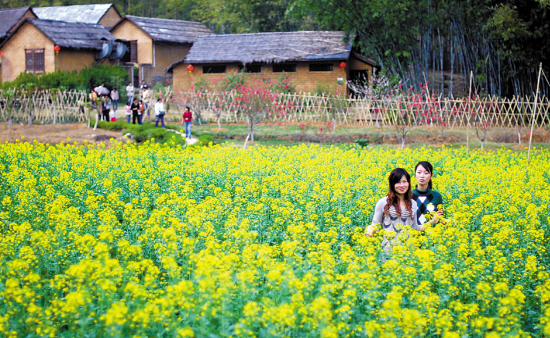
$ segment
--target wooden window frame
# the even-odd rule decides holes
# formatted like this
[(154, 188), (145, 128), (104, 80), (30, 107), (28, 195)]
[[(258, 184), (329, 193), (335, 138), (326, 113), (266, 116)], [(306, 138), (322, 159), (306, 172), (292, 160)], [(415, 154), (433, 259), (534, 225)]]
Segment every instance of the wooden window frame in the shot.
[(330, 72), (334, 71), (334, 64), (332, 63), (310, 63), (309, 66), (309, 71), (312, 72)]
[(221, 74), (226, 73), (227, 69), (227, 66), (225, 65), (204, 65), (206, 66), (202, 66), (203, 75), (204, 74)]
[(134, 63), (138, 63), (138, 41), (136, 40), (131, 40), (130, 43), (130, 62)]
[[(27, 73), (37, 74), (41, 74), (45, 72), (45, 49), (25, 49), (25, 68)], [(29, 60), (31, 64), (29, 65)]]
[(281, 72), (289, 73), (293, 73), (297, 72), (297, 64), (285, 64), (280, 63), (276, 64), (273, 64), (272, 68), (272, 72), (275, 73), (283, 73)]
[(241, 65), (239, 65), (239, 72), (252, 73), (262, 73), (263, 71), (263, 66), (260, 64), (249, 64), (244, 67)]

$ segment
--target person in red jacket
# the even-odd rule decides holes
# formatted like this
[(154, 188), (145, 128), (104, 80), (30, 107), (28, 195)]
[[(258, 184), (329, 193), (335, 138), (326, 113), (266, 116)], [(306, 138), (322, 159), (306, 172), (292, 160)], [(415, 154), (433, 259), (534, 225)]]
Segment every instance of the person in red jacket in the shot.
[(191, 138), (192, 117), (192, 112), (191, 112), (189, 107), (186, 107), (182, 117), (182, 124), (186, 125), (185, 126), (185, 137), (190, 138)]

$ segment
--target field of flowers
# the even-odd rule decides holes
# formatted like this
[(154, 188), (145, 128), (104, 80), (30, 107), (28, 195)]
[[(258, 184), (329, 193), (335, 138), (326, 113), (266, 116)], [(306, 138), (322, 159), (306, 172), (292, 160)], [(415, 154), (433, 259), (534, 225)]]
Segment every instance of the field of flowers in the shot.
[[(549, 255), (550, 151), (535, 150), (527, 176), (525, 169), (526, 154), (508, 151), (483, 152), (449, 148), (398, 151), (336, 147), (305, 146), (241, 149), (218, 146), (190, 151), (159, 144), (117, 145), (108, 150), (96, 145), (0, 144), (0, 336), (19, 337), (132, 337), (403, 337), (550, 337), (550, 260)], [(418, 160), (430, 160), (435, 168), (434, 187), (444, 195), (447, 223), (428, 229), (424, 235), (412, 230), (406, 245), (395, 248), (389, 261), (381, 256), (381, 233), (372, 238), (364, 236), (377, 200), (387, 192), (387, 176), (394, 167), (403, 167), (411, 172)]]

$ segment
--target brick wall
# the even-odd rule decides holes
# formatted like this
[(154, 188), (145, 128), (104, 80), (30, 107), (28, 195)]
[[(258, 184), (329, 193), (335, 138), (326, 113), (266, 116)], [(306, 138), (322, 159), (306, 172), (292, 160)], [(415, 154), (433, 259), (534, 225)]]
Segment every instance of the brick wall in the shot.
[(154, 61), (156, 66), (150, 69), (152, 80), (149, 82), (153, 87), (157, 82), (162, 81), (164, 85), (170, 85), (172, 81), (172, 74), (165, 74), (164, 70), (173, 63), (185, 57), (188, 53), (191, 47), (191, 44), (174, 44), (159, 42), (155, 42), (155, 59)]
[(55, 57), (55, 70), (71, 71), (74, 70), (79, 71), (85, 68), (90, 68), (94, 61), (94, 56), (95, 52), (87, 50), (73, 50), (61, 49)]
[(112, 5), (109, 9), (101, 19), (98, 23), (103, 26), (106, 27), (112, 27), (122, 19), (120, 15), (118, 13), (114, 8)]
[(151, 84), (152, 80), (152, 69), (151, 65), (153, 64), (153, 40), (137, 26), (128, 20), (123, 20), (118, 26), (111, 30), (111, 32), (116, 38), (130, 41), (137, 40), (138, 52), (137, 54), (138, 62), (133, 64), (139, 68), (138, 75), (140, 82), (143, 78), (147, 84)]
[[(315, 90), (319, 84), (325, 86), (330, 86), (335, 87), (339, 82), (339, 78), (346, 84), (348, 76), (347, 73), (349, 69), (370, 69), (372, 72), (372, 67), (357, 59), (349, 60), (353, 62), (343, 69), (339, 66), (341, 61), (333, 62), (333, 71), (309, 71), (309, 62), (297, 62), (297, 71), (294, 73), (287, 73), (291, 81), (297, 92), (310, 92)], [(205, 78), (214, 79), (221, 77), (224, 74), (202, 74), (202, 65), (194, 64), (195, 70), (190, 74), (186, 68), (189, 64), (185, 63), (177, 66), (173, 69), (173, 76), (174, 88), (181, 90), (188, 90), (194, 80), (201, 76)], [(275, 79), (279, 77), (282, 73), (273, 73), (271, 64), (263, 65), (261, 75)], [(238, 64), (227, 65), (227, 73), (234, 71), (238, 71)]]
[(54, 44), (34, 26), (27, 22), (14, 34), (2, 48), (2, 81), (12, 81), (22, 72), (26, 72), (26, 66), (25, 49), (45, 49), (44, 59), (45, 65), (45, 72), (53, 72), (55, 69), (55, 59)]
[(15, 25), (11, 28), (9, 32), (12, 33), (19, 25), (19, 24), (27, 18), (36, 18), (36, 16), (30, 9), (25, 12), (25, 13)]
[(128, 41), (137, 40), (138, 48), (138, 64), (153, 64), (152, 51), (153, 41), (149, 36), (138, 27), (129, 21), (125, 19), (121, 24), (114, 28), (111, 32), (116, 38), (128, 40)]

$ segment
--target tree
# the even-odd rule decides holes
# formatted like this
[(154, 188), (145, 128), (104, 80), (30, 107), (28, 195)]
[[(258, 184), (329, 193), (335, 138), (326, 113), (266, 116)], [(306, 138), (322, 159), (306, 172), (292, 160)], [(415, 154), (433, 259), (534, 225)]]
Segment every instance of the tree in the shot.
[(280, 94), (270, 89), (270, 85), (266, 78), (261, 78), (251, 78), (243, 84), (238, 84), (236, 88), (235, 105), (240, 113), (244, 114), (247, 123), (248, 133), (245, 143), (245, 148), (248, 140), (254, 141), (254, 127), (263, 121), (275, 115), (286, 114), (287, 110), (287, 106), (280, 101)]

